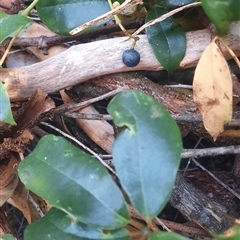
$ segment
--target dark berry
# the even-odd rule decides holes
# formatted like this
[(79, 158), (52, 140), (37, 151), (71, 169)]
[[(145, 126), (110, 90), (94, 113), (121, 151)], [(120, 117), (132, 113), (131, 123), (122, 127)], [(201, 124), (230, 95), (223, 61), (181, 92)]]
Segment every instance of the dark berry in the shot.
[(140, 56), (139, 52), (133, 49), (128, 49), (124, 51), (122, 55), (122, 61), (126, 66), (130, 67), (134, 67), (138, 65), (140, 61)]

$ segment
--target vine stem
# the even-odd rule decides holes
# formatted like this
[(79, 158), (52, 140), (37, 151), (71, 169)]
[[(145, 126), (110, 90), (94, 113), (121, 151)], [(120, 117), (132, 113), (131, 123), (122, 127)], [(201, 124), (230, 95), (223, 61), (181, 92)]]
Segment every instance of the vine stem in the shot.
[(12, 47), (13, 43), (17, 37), (19, 33), (20, 33), (24, 26), (21, 26), (16, 32), (12, 39), (11, 40), (1, 59), (0, 60), (0, 65), (1, 67), (3, 63), (7, 56), (8, 52), (9, 52), (11, 47)]
[[(7, 48), (5, 52), (4, 53), (4, 54), (0, 60), (0, 65), (1, 67), (3, 63), (7, 56), (8, 52), (9, 52), (11, 47), (12, 47), (13, 43), (25, 25), (22, 26), (16, 31)], [(28, 16), (30, 12), (35, 6), (39, 1), (40, 0), (34, 0), (27, 8), (20, 13), (21, 15), (26, 17)]]
[(175, 9), (163, 15), (162, 15), (159, 17), (148, 22), (141, 26), (138, 30), (133, 33), (133, 36), (135, 36), (145, 29), (146, 28), (157, 23), (162, 21), (171, 16), (172, 16), (177, 13), (188, 8), (194, 7), (201, 6), (201, 2), (196, 2), (194, 3), (193, 3), (186, 5), (183, 6)]
[[(133, 39), (133, 43), (131, 48), (134, 48), (136, 44), (136, 43), (139, 39), (139, 37), (131, 35), (131, 34), (127, 32), (127, 31), (122, 24), (121, 19), (117, 16), (119, 15), (115, 14), (113, 15), (116, 23), (118, 25), (125, 35), (132, 39)], [(114, 10), (114, 8), (113, 4), (111, 0), (108, 0), (108, 2), (111, 8), (111, 10)], [(119, 5), (120, 7), (120, 4)]]
[(131, 218), (129, 222), (129, 224), (130, 224), (135, 227), (135, 228), (139, 230), (143, 230), (145, 228), (144, 224), (140, 223), (140, 222), (135, 220)]
[(26, 17), (28, 16), (31, 11), (40, 0), (34, 0), (27, 8), (20, 13), (22, 15)]
[(220, 40), (220, 41), (225, 47), (228, 51), (231, 56), (235, 61), (239, 68), (240, 68), (240, 62), (238, 58), (234, 52), (233, 52), (231, 48), (229, 48), (229, 47), (225, 41), (223, 40), (225, 39), (219, 38), (217, 39)]

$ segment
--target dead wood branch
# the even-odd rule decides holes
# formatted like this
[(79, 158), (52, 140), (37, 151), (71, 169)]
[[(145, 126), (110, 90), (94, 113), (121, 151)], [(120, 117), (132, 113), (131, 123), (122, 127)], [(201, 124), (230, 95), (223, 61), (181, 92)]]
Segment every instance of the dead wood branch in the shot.
[[(24, 100), (32, 95), (36, 89), (41, 89), (48, 93), (54, 92), (79, 83), (86, 81), (95, 77), (113, 73), (140, 70), (151, 70), (155, 71), (163, 69), (156, 59), (148, 43), (146, 35), (142, 35), (135, 48), (141, 55), (141, 61), (138, 66), (131, 68), (125, 66), (122, 62), (121, 57), (122, 53), (125, 49), (130, 48), (131, 42), (125, 41), (126, 37), (110, 39), (74, 46), (67, 50), (59, 54), (44, 61), (26, 67), (18, 68), (0, 69), (1, 79), (10, 97), (11, 101)], [(202, 30), (200, 31), (189, 32), (186, 34), (187, 40), (187, 49), (186, 54), (180, 65), (181, 69), (195, 66), (204, 50), (209, 43), (211, 38), (210, 34), (208, 30)], [(235, 35), (228, 35), (225, 40), (238, 57), (240, 54), (240, 50), (239, 45), (240, 37)], [(231, 58), (224, 47), (222, 47), (223, 53), (226, 58)]]

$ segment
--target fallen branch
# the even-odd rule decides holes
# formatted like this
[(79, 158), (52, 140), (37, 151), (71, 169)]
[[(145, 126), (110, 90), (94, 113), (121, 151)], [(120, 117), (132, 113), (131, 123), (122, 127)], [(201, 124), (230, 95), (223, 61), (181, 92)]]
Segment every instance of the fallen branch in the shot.
[(239, 154), (240, 152), (240, 146), (236, 145), (236, 146), (233, 145), (231, 146), (217, 147), (201, 149), (187, 149), (183, 150), (183, 152), (181, 156), (183, 158), (199, 158), (209, 156), (213, 156), (211, 157), (222, 155), (235, 154)]
[[(131, 43), (124, 41), (127, 37), (115, 38), (74, 46), (63, 52), (55, 56), (43, 61), (26, 67), (18, 68), (0, 69), (1, 80), (4, 84), (11, 101), (24, 100), (31, 96), (36, 89), (41, 89), (47, 93), (51, 93), (69, 87), (96, 77), (112, 73), (140, 70), (146, 70), (153, 71), (162, 70), (163, 68), (156, 59), (148, 43), (146, 35), (141, 35), (135, 49), (139, 51), (141, 58), (140, 64), (133, 68), (126, 67), (122, 62), (121, 57), (123, 51), (131, 46)], [(196, 65), (202, 53), (211, 40), (210, 34), (208, 30), (203, 30), (199, 31), (189, 32), (186, 34), (187, 40), (187, 47), (186, 54), (180, 65), (181, 68), (188, 68)], [(240, 54), (240, 50), (239, 45), (240, 37), (235, 35), (228, 35), (225, 40), (238, 57)], [(223, 53), (226, 58), (230, 58), (226, 48), (222, 47)]]

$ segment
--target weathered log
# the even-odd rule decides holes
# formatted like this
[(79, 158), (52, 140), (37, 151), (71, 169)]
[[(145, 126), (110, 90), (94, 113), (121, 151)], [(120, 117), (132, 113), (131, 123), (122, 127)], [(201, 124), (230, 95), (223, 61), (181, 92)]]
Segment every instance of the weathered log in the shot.
[(235, 218), (229, 215), (226, 208), (222, 204), (215, 202), (209, 198), (202, 192), (189, 183), (183, 178), (182, 174), (178, 173), (175, 183), (174, 189), (171, 196), (170, 203), (182, 213), (186, 218), (200, 226), (206, 230), (210, 233), (223, 233), (234, 225)]
[[(129, 41), (125, 41), (127, 37), (116, 38), (98, 41), (74, 46), (63, 52), (55, 56), (41, 62), (28, 66), (20, 68), (16, 68), (0, 69), (1, 80), (4, 84), (11, 101), (24, 100), (32, 95), (36, 89), (41, 89), (47, 93), (51, 93), (82, 82), (86, 81), (95, 77), (113, 73), (140, 70), (151, 70), (155, 71), (163, 69), (163, 68), (156, 59), (148, 43), (146, 35), (140, 35), (140, 39), (135, 48), (141, 54), (141, 61), (136, 67), (132, 68), (126, 67), (122, 62), (122, 52), (126, 49), (130, 48), (131, 44)], [(188, 68), (196, 65), (202, 53), (211, 40), (211, 36), (208, 30), (199, 30), (201, 31), (186, 32), (187, 44), (186, 54), (180, 65), (180, 68)], [(240, 56), (240, 50), (239, 46), (240, 36), (230, 34), (225, 39), (228, 45), (230, 46), (237, 56)], [(229, 54), (224, 46), (220, 46), (226, 58), (230, 58)]]

